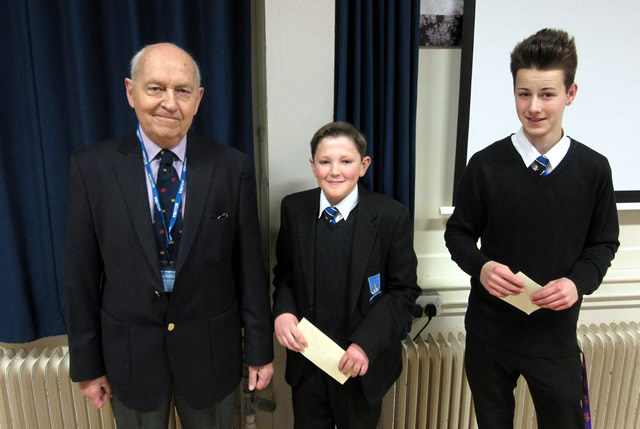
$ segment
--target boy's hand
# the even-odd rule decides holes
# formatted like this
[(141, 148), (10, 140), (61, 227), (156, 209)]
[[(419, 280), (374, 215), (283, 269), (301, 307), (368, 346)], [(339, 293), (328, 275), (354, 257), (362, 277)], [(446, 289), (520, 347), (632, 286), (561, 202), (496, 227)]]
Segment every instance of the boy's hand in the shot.
[(353, 342), (345, 352), (340, 360), (338, 368), (343, 374), (348, 375), (351, 373), (351, 377), (361, 376), (365, 375), (368, 369), (369, 360), (366, 354), (362, 348)]
[(510, 295), (517, 295), (523, 291), (524, 287), (524, 282), (515, 276), (508, 266), (493, 261), (489, 261), (483, 265), (480, 275), (480, 282), (490, 294), (501, 298)]
[(283, 346), (290, 350), (298, 352), (302, 352), (304, 347), (308, 345), (304, 337), (297, 327), (298, 323), (297, 317), (291, 313), (284, 313), (278, 316), (277, 316), (274, 322), (274, 330), (279, 343)]
[(531, 295), (531, 299), (532, 303), (542, 308), (545, 308), (557, 311), (568, 309), (578, 300), (578, 293), (577, 288), (574, 282), (567, 278), (559, 278), (561, 279), (554, 280), (546, 284), (543, 289)]

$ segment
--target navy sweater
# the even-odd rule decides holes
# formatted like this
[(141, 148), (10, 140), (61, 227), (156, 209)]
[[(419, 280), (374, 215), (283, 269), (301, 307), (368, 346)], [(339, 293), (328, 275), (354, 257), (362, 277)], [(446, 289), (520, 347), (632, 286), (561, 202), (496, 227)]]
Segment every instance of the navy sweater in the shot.
[[(619, 228), (610, 168), (606, 158), (572, 138), (570, 148), (562, 161), (548, 176), (540, 176), (526, 167), (508, 136), (478, 152), (471, 158), (461, 180), (453, 214), (447, 223), (445, 239), (453, 260), (471, 277), (471, 289), (465, 323), (468, 334), (478, 336), (490, 343), (514, 351), (542, 357), (565, 357), (574, 353), (577, 347), (576, 330), (582, 296), (594, 292), (600, 284), (617, 250)], [(570, 278), (577, 286), (579, 299), (571, 308), (561, 311), (541, 309), (529, 315), (489, 294), (479, 281), (482, 266), (490, 260), (505, 264), (515, 273), (521, 271), (541, 285), (562, 277)]]

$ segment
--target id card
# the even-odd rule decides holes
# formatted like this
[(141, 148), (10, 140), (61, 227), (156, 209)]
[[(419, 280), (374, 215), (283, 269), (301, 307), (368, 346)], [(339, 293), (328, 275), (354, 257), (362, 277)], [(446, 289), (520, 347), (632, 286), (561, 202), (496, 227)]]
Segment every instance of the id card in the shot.
[(165, 268), (161, 270), (161, 274), (165, 293), (171, 293), (173, 289), (176, 275), (176, 270), (171, 268)]

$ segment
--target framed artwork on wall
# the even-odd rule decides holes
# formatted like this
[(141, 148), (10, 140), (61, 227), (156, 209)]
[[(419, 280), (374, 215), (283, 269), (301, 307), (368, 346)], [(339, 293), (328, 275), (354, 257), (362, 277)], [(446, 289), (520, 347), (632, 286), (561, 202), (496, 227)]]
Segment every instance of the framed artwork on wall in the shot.
[(421, 0), (420, 9), (420, 48), (441, 47), (460, 47), (462, 38), (462, 25), (464, 4), (464, 0)]

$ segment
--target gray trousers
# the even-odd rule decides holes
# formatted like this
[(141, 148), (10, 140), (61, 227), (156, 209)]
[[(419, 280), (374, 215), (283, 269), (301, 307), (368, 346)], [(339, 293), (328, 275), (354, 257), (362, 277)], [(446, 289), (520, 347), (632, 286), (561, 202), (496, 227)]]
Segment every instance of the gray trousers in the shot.
[(174, 389), (173, 394), (168, 396), (156, 410), (146, 412), (127, 407), (119, 401), (115, 394), (111, 399), (111, 403), (118, 429), (167, 429), (169, 420), (171, 401), (172, 395), (183, 429), (231, 429), (236, 408), (237, 387), (226, 397), (211, 407), (200, 409), (191, 408), (183, 399), (179, 392)]

